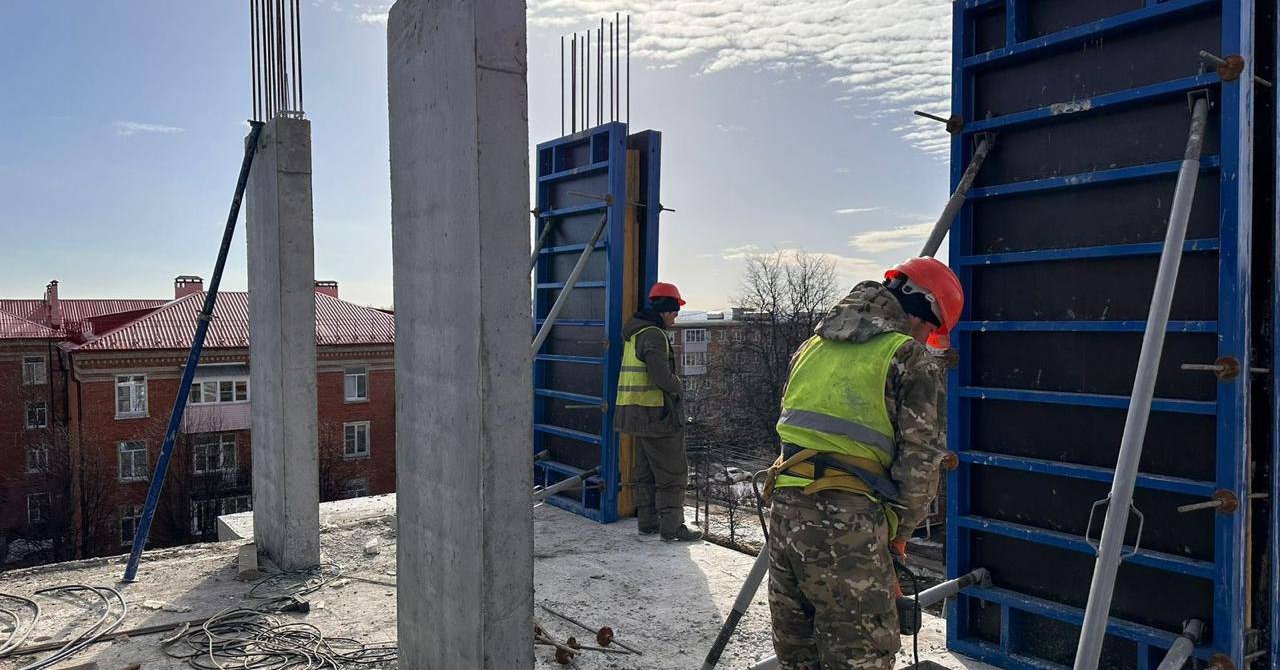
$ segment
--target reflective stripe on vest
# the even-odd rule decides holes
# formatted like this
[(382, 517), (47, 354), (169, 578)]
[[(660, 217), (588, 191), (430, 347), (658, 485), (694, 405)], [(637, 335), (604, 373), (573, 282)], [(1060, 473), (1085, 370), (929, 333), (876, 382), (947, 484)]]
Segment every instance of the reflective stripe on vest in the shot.
[[(802, 448), (872, 460), (879, 463), (888, 471), (895, 457), (894, 429), (885, 404), (885, 389), (889, 369), (894, 355), (911, 337), (900, 333), (885, 333), (861, 343), (826, 340), (815, 336), (803, 345), (797, 356), (783, 401), (783, 411), (776, 428), (783, 441)], [(780, 474), (776, 487), (807, 486), (812, 480)]]
[(663, 392), (652, 382), (644, 362), (639, 359), (636, 352), (636, 339), (640, 334), (652, 329), (660, 333), (666, 346), (668, 359), (670, 355), (670, 345), (665, 332), (655, 326), (649, 326), (638, 331), (626, 340), (621, 364), (615, 406), (629, 406), (662, 407), (664, 403)]

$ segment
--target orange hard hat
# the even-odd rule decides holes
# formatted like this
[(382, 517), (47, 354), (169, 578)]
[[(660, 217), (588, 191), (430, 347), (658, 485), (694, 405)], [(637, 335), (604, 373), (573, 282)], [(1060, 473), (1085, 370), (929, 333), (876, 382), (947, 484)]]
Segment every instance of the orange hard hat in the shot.
[(682, 298), (678, 289), (674, 284), (662, 282), (657, 282), (652, 287), (649, 294), (650, 301), (656, 298), (670, 298), (676, 300), (679, 306), (685, 306), (686, 302)]
[(944, 341), (960, 319), (964, 303), (963, 289), (957, 277), (949, 267), (932, 257), (916, 257), (908, 260), (886, 271), (885, 276), (887, 280), (899, 280), (908, 281), (926, 292), (941, 323), (940, 327), (934, 332), (938, 341)]

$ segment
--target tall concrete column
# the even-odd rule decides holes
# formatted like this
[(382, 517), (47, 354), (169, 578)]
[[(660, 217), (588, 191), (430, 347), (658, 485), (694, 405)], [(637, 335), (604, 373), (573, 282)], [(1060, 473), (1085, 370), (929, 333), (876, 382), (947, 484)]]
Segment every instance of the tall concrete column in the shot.
[(526, 71), (525, 4), (520, 0), (400, 0), (391, 8), (388, 26), (388, 60), (393, 249), (396, 331), (398, 567), (398, 621), (401, 668), (414, 669), (518, 670), (532, 667), (532, 484), (528, 195), (529, 191)]
[(253, 509), (255, 542), (280, 569), (290, 570), (319, 564), (319, 474), (318, 470), (313, 223), (310, 123), (303, 119), (276, 118), (263, 127), (247, 190), (247, 235), (249, 284)]

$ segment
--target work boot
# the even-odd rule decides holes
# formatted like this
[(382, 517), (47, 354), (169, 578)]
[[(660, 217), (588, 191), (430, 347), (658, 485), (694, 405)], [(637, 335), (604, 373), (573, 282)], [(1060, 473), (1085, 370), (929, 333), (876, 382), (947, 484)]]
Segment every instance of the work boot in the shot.
[(703, 532), (699, 530), (694, 530), (682, 524), (674, 533), (662, 533), (662, 540), (668, 542), (685, 542), (700, 541), (703, 537)]
[(657, 525), (649, 526), (642, 525), (638, 525), (638, 530), (639, 534), (644, 535), (649, 535), (654, 534), (659, 532), (659, 529)]

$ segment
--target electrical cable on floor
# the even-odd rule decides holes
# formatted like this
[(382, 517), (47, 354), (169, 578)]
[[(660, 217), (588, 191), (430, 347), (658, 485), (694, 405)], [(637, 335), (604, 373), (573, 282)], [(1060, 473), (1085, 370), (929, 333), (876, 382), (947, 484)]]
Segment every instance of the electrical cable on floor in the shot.
[[(119, 628), (125, 620), (128, 610), (126, 602), (119, 592), (109, 587), (98, 587), (77, 584), (50, 588), (37, 591), (34, 595), (46, 595), (62, 592), (89, 592), (97, 596), (103, 606), (102, 614), (91, 627), (45, 658), (21, 667), (19, 670), (41, 670), (69, 658)], [(112, 597), (118, 602), (120, 610), (114, 621), (108, 624), (108, 620), (111, 616), (113, 609)]]
[[(922, 615), (919, 597), (920, 591), (918, 578), (916, 574), (908, 568), (902, 560), (895, 555), (893, 558), (893, 562), (898, 571), (907, 575), (911, 582), (914, 593), (914, 599), (915, 621), (919, 623), (922, 619)], [(919, 667), (919, 631), (918, 629), (912, 634), (913, 640), (913, 665)]]
[(24, 628), (22, 624), (21, 615), (12, 610), (5, 608), (4, 612), (15, 618), (15, 626), (14, 630), (4, 644), (0, 646), (0, 659), (22, 646), (38, 624), (42, 613), (40, 605), (34, 600), (24, 597), (0, 592), (0, 601), (7, 600), (16, 601), (21, 603), (33, 612), (31, 620)]

